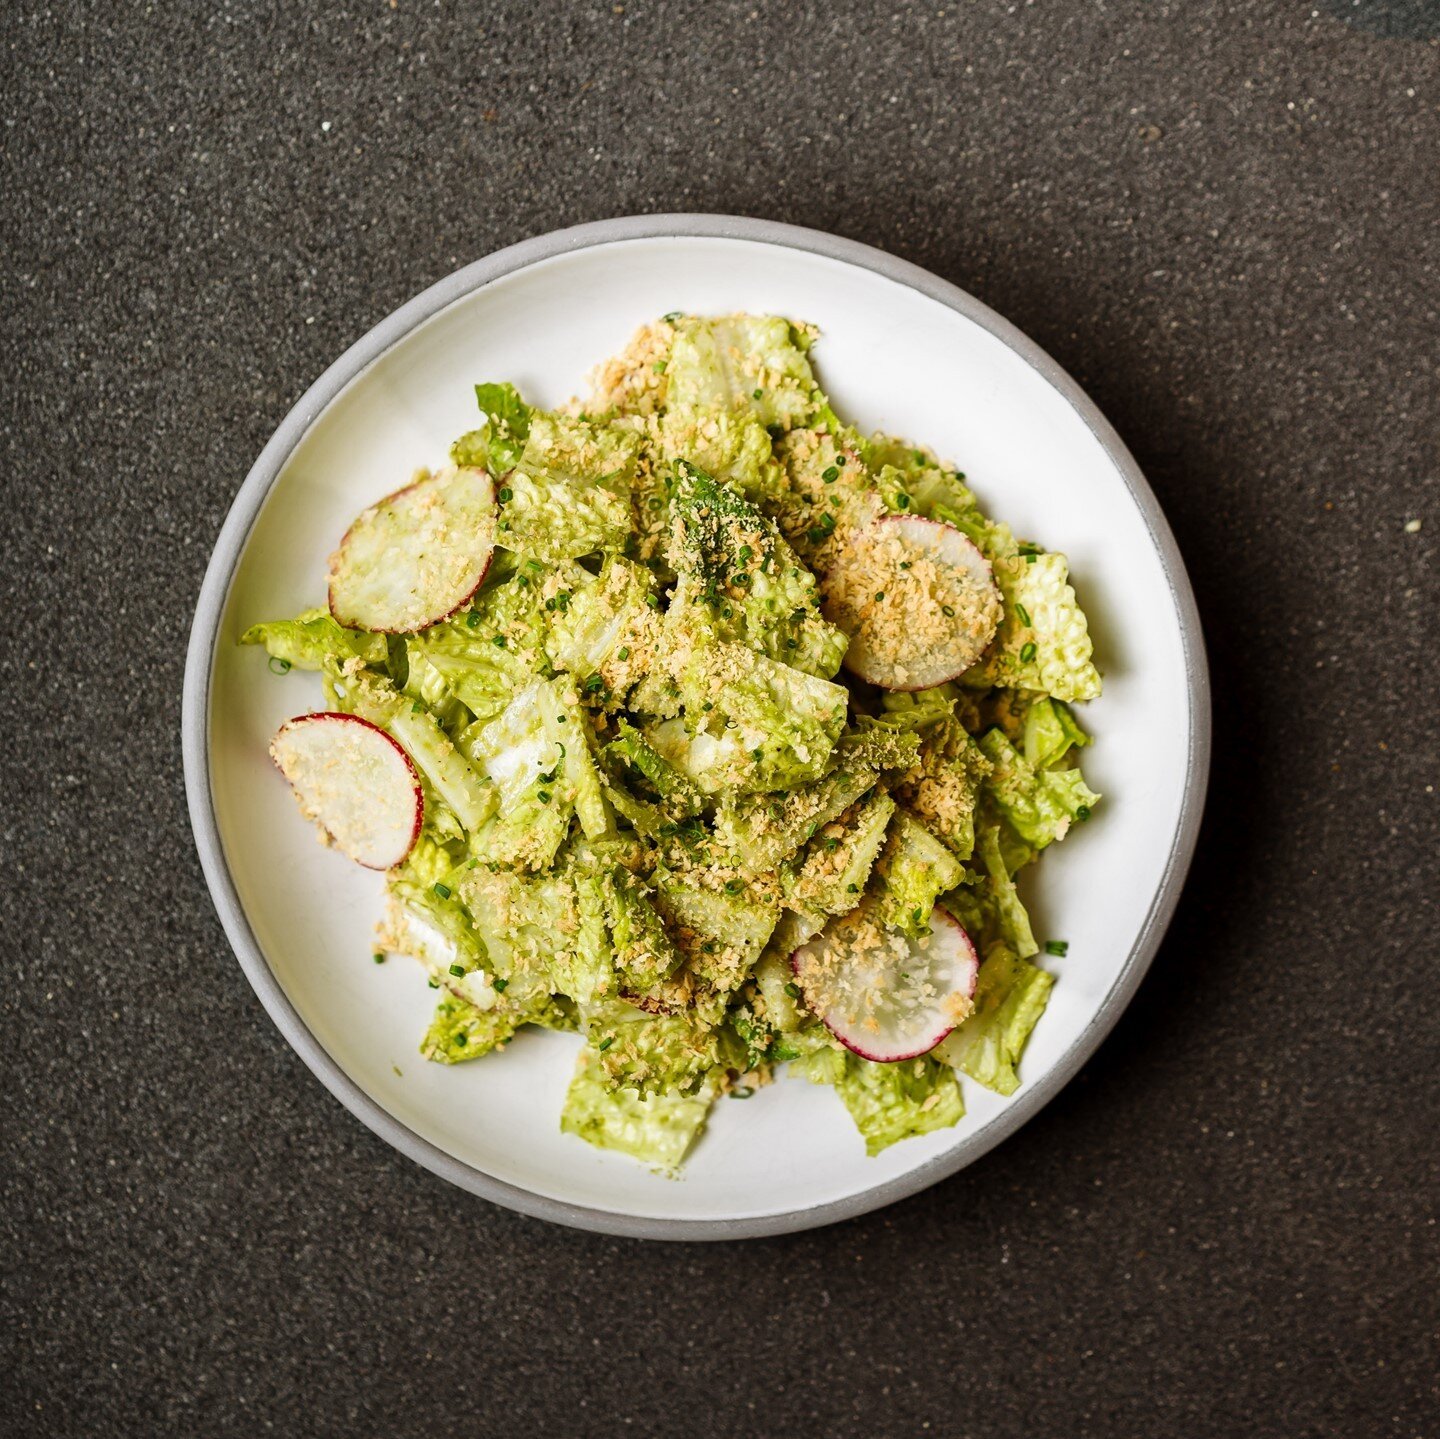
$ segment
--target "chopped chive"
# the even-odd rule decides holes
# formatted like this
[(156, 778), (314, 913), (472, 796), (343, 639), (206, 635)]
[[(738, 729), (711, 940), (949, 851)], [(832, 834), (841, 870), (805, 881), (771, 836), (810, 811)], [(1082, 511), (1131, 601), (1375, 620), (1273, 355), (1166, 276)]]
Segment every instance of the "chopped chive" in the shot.
[(1046, 953), (1053, 956), (1062, 957), (1066, 956), (1068, 952), (1068, 942), (1060, 940), (1046, 941), (1045, 948)]
[(608, 1036), (598, 1044), (599, 1051), (603, 1052), (609, 1049), (614, 1042), (613, 1036)]
[(852, 883), (847, 885), (847, 892), (851, 894), (859, 894), (859, 885)]
[(377, 951), (373, 955), (373, 962), (376, 964), (383, 964), (386, 960), (386, 955), (382, 952)]
[(451, 888), (442, 882), (436, 882), (433, 887), (434, 892), (440, 899), (448, 899), (452, 893)]
[(739, 880), (730, 880), (725, 883), (724, 887), (726, 894), (736, 894), (740, 892), (743, 886)]
[(827, 483), (834, 483), (838, 478), (839, 471), (837, 467), (832, 465), (822, 472), (822, 479)]
[(763, 396), (763, 389), (757, 388), (752, 393), (752, 399), (759, 401)]
[(738, 552), (738, 561), (742, 564), (746, 563), (751, 557), (753, 553), (752, 547), (748, 545), (743, 545)]
[(757, 747), (752, 752), (752, 756), (757, 762), (763, 759), (763, 747)]
[(501, 503), (508, 503), (513, 497), (513, 492), (511, 488), (507, 486), (500, 489), (498, 493), (498, 497)]
[(539, 573), (543, 571), (543, 566), (540, 562), (533, 559), (526, 560), (526, 568), (533, 573)]
[(629, 648), (622, 646), (618, 653), (618, 659), (622, 661), (628, 659), (630, 652)]
[(419, 700), (412, 702), (411, 710), (412, 714), (418, 714), (423, 712), (423, 706)]
[(912, 566), (912, 562), (908, 561), (902, 561), (898, 563), (901, 570), (909, 570)]
[(732, 1098), (742, 1100), (747, 1099), (753, 1096), (755, 1091), (752, 1087), (746, 1086), (739, 1086), (732, 1090), (730, 1096)]
[(828, 531), (821, 526), (811, 526), (808, 531), (808, 537), (811, 543), (817, 544), (823, 541), (827, 537)]
[(467, 614), (466, 621), (467, 627), (472, 628), (477, 627), (481, 620), (481, 615), (477, 610), (472, 610)]
[(732, 583), (739, 587), (746, 587), (750, 582), (750, 578), (748, 574), (743, 572), (738, 572), (732, 576)]
[(913, 451), (913, 457), (915, 464), (924, 465), (926, 462), (926, 458), (923, 452), (917, 451)]
[(646, 598), (647, 604), (652, 608), (657, 610), (660, 606), (660, 602), (659, 597), (653, 594), (647, 594)]
[(292, 668), (292, 664), (289, 660), (279, 656), (273, 656), (269, 658), (268, 667), (274, 674), (281, 675), (286, 673)]
[(1022, 603), (1016, 602), (1014, 608), (1017, 615), (1023, 624), (1029, 627), (1032, 623), (1031, 618), (1027, 610)]
[(1091, 816), (1091, 811), (1088, 806), (1082, 805), (1077, 808), (1076, 817), (1079, 822), (1086, 822)]
[(797, 999), (801, 998), (801, 991), (798, 985), (793, 982), (787, 982), (784, 987), (785, 993), (793, 999)]
[(943, 613), (948, 617), (954, 617), (956, 612), (953, 606), (946, 604), (942, 606)]
[(910, 502), (910, 496), (903, 492), (896, 495), (896, 503), (900, 509), (908, 509)]
[(1037, 645), (1032, 641), (1028, 641), (1021, 647), (1020, 654), (1021, 661), (1027, 663), (1035, 658), (1037, 651)]
[(506, 645), (506, 639), (504, 635), (498, 634), (492, 637), (492, 644), (503, 649)]
[(503, 978), (496, 977), (492, 981), (492, 988), (498, 993), (503, 993), (508, 987), (508, 980)]
[(653, 368), (657, 374), (664, 374), (667, 367), (667, 361), (661, 360), (655, 363)]
[(449, 972), (452, 976), (463, 977), (466, 972), (463, 966), (457, 963), (449, 965)]
[(883, 590), (875, 592), (875, 602), (878, 603), (883, 601), (885, 597), (885, 593)]
[(468, 1044), (468, 1036), (463, 1032), (456, 1033), (455, 1040), (457, 1046), (463, 1047)]
[(542, 789), (538, 793), (538, 799), (543, 804), (550, 804), (552, 796), (550, 792)]
[(662, 318), (665, 323), (673, 324), (677, 320), (682, 317), (684, 312), (676, 310), (665, 314)]
[(433, 989), (438, 989), (440, 984), (432, 978), (427, 981), (429, 987)]

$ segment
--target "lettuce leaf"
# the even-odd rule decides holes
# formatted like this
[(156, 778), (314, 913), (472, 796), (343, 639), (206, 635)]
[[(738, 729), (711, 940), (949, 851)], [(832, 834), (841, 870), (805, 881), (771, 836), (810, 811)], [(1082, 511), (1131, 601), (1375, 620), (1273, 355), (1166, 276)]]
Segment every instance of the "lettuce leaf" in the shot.
[(1019, 1083), (1016, 1067), (1032, 1030), (1046, 1007), (1054, 976), (1022, 960), (1007, 945), (992, 944), (979, 971), (973, 1013), (935, 1050), (936, 1056), (1003, 1096), (1014, 1092)]
[(1086, 786), (1078, 768), (1035, 770), (997, 728), (982, 734), (978, 745), (992, 766), (984, 781), (987, 797), (1020, 838), (1036, 852), (1064, 837), (1076, 817), (1088, 816), (1100, 798)]
[(674, 1175), (703, 1128), (714, 1095), (708, 1088), (691, 1095), (655, 1094), (643, 1098), (636, 1090), (610, 1087), (590, 1050), (582, 1052), (562, 1110), (561, 1129), (597, 1147), (626, 1154), (665, 1174)]
[(894, 1063), (874, 1063), (849, 1054), (835, 1086), (865, 1141), (867, 1153), (872, 1157), (898, 1141), (956, 1124), (966, 1112), (953, 1070), (928, 1056)]

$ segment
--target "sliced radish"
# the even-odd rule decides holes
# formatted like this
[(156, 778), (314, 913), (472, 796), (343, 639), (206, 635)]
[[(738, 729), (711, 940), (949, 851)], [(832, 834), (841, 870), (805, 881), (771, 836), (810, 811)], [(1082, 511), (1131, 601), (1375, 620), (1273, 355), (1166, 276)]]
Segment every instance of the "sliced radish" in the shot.
[(318, 824), (344, 854), (370, 869), (385, 870), (404, 862), (420, 833), (423, 820), (423, 795), (419, 776), (406, 752), (385, 732), (360, 717), (331, 711), (302, 715), (283, 724), (271, 743), (270, 754), (294, 790), (303, 813)]
[(888, 690), (921, 690), (955, 679), (978, 660), (998, 630), (1003, 606), (989, 560), (958, 528), (946, 522), (905, 515), (885, 515), (855, 532), (841, 545), (823, 582), (825, 617), (851, 636), (843, 664), (860, 678)]
[(467, 602), (482, 583), (492, 558), (496, 528), (496, 496), (493, 481), (483, 469), (459, 468), (423, 478), (365, 510), (350, 527), (329, 565), (329, 608), (336, 621), (348, 627), (391, 633), (411, 633), (443, 620)]
[(970, 1012), (980, 964), (966, 931), (943, 908), (933, 910), (930, 933), (913, 940), (882, 925), (877, 904), (867, 898), (853, 911), (831, 921), (821, 933), (794, 952), (791, 963), (808, 1005), (846, 1048), (870, 1061), (893, 1062), (922, 1056), (941, 1042)]

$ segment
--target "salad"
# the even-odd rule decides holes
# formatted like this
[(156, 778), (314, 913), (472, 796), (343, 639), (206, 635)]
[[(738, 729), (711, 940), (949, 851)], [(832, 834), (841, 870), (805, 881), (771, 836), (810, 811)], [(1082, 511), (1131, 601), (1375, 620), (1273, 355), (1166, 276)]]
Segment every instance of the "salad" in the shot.
[(835, 1088), (872, 1156), (897, 1141), (955, 1124), (964, 1112), (960, 1074), (1005, 1095), (1052, 986), (1014, 877), (1097, 806), (1075, 760), (1089, 739), (1069, 706), (1098, 696), (1101, 682), (1064, 559), (985, 517), (963, 474), (912, 442), (859, 432), (834, 413), (811, 368), (815, 329), (777, 317), (667, 315), (594, 374), (590, 398), (553, 413), (534, 408), (509, 384), (477, 385), (480, 424), (453, 443), (447, 462), (362, 512), (330, 558), (328, 605), (246, 631), (276, 669), (320, 672), (325, 706), (282, 725), (270, 752), (326, 844), (387, 875), (388, 899), (374, 958), (407, 954), (421, 963), (437, 1003), (420, 1051), (442, 1064), (481, 1059), (532, 1025), (576, 1032), (582, 1043), (560, 1122), (565, 1131), (674, 1174), (719, 1098), (746, 1098), (784, 1073)]

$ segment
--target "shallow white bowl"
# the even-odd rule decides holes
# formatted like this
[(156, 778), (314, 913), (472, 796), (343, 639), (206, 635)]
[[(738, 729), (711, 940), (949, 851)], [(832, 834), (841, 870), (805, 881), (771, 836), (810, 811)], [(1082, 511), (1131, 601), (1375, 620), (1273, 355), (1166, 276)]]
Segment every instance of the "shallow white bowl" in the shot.
[[(792, 227), (743, 219), (681, 215), (612, 220), (540, 237), (472, 264), (418, 296), (350, 349), (308, 392), (270, 441), (235, 500), (205, 578), (188, 654), (182, 739), (192, 820), (208, 884), (237, 957), (272, 1018), (323, 1083), (360, 1119), (410, 1157), (471, 1191), (529, 1214), (597, 1230), (662, 1238), (727, 1238), (800, 1229), (861, 1213), (918, 1190), (977, 1158), (1037, 1111), (1093, 1052), (1138, 985), (1173, 910), (1196, 837), (1208, 766), (1209, 700), (1200, 626), (1183, 565), (1154, 497), (1119, 438), (1077, 386), (1034, 344), (972, 297), (916, 267), (859, 244)], [(265, 752), (278, 722), (319, 702), (318, 676), (271, 676), (262, 650), (236, 645), (244, 626), (323, 602), (326, 557), (350, 519), (475, 424), (474, 382), (510, 379), (533, 401), (551, 406), (582, 390), (588, 368), (618, 350), (641, 322), (672, 310), (773, 312), (818, 324), (817, 370), (838, 411), (866, 431), (879, 428), (927, 443), (966, 471), (986, 510), (1069, 557), (1107, 688), (1082, 714), (1096, 739), (1084, 767), (1104, 806), (1023, 880), (1038, 936), (1069, 941), (1052, 998), (1023, 1059), (1021, 1090), (1006, 1100), (966, 1081), (967, 1115), (957, 1128), (900, 1143), (872, 1160), (831, 1090), (783, 1080), (746, 1102), (722, 1101), (678, 1182), (560, 1133), (558, 1119), (578, 1039), (528, 1032), (501, 1054), (458, 1068), (426, 1064), (416, 1050), (435, 998), (416, 965), (372, 963), (371, 927), (381, 908), (383, 879), (318, 846)]]

